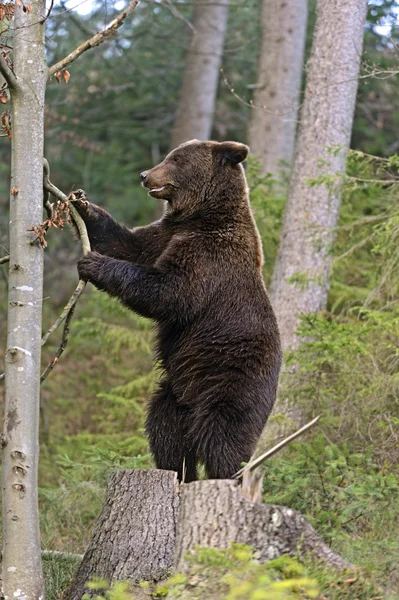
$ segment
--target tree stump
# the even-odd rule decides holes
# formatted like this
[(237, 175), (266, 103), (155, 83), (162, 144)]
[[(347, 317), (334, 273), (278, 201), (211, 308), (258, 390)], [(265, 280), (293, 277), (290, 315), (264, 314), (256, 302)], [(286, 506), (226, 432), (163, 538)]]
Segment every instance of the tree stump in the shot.
[(298, 550), (302, 555), (309, 553), (315, 558), (335, 568), (342, 570), (351, 566), (348, 562), (329, 548), (311, 526), (299, 512), (282, 506), (254, 503), (245, 499), (237, 482), (232, 480), (208, 480), (193, 482), (182, 487), (178, 522), (174, 565), (176, 571), (183, 572), (187, 570), (187, 562), (184, 557), (196, 547), (227, 548), (234, 542), (250, 545), (259, 555), (259, 559), (263, 562), (276, 558), (284, 554), (296, 555)]
[(242, 489), (236, 480), (215, 480), (197, 481), (179, 486), (176, 472), (160, 470), (130, 470), (113, 472), (109, 480), (106, 499), (92, 538), (71, 588), (68, 600), (80, 600), (86, 590), (86, 583), (96, 575), (109, 581), (126, 580), (134, 584), (141, 580), (158, 580), (164, 578), (173, 570), (184, 572), (189, 568), (186, 559), (187, 553), (194, 552), (196, 547), (227, 548), (234, 542), (250, 545), (264, 563), (283, 554), (310, 554), (325, 563), (340, 570), (352, 566), (327, 546), (299, 512), (280, 506), (254, 503), (243, 497)]
[(71, 588), (69, 600), (81, 600), (83, 594), (87, 591), (86, 584), (94, 575), (110, 581), (125, 580), (135, 583), (140, 580), (162, 579), (169, 573), (173, 565), (175, 541), (176, 523), (178, 513), (179, 501), (177, 474), (171, 471), (155, 470), (127, 470), (113, 472), (109, 478), (106, 499), (91, 540)]

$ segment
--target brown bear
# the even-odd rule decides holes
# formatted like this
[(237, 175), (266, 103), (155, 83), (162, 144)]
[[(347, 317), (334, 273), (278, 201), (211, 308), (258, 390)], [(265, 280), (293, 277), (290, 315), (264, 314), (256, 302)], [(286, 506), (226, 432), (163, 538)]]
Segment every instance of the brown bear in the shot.
[(188, 482), (197, 478), (197, 462), (203, 462), (208, 478), (230, 478), (251, 455), (274, 404), (281, 361), (281, 352), (278, 326), (262, 278), (262, 254), (260, 238), (250, 209), (248, 189), (242, 163), (248, 155), (248, 147), (240, 143), (191, 140), (169, 153), (159, 165), (141, 174), (142, 183), (153, 197), (166, 201), (164, 217), (150, 225), (130, 230), (116, 222), (105, 210), (90, 203), (80, 203), (79, 211), (86, 224), (93, 251), (78, 262), (79, 276), (116, 298), (133, 311), (156, 321), (158, 327), (157, 354), (163, 373), (158, 389), (151, 399), (146, 424), (146, 431), (157, 468), (175, 471)]

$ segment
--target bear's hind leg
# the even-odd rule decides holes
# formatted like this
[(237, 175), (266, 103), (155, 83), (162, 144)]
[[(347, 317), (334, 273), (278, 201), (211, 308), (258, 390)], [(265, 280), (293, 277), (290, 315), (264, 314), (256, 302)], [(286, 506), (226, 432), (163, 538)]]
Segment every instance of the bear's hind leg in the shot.
[(187, 435), (188, 427), (191, 420), (191, 413), (187, 406), (179, 405), (169, 383), (165, 381), (160, 384), (159, 389), (151, 399), (146, 422), (146, 431), (157, 468), (177, 471), (179, 480), (183, 480), (183, 466), (185, 473), (184, 481), (189, 482), (197, 479), (196, 460), (196, 452), (188, 442)]
[(230, 479), (241, 467), (243, 462), (248, 462), (255, 449), (258, 434), (254, 416), (236, 409), (231, 402), (227, 402), (212, 406), (206, 415), (202, 415), (196, 418), (196, 429), (195, 440), (198, 457), (203, 462), (209, 479)]

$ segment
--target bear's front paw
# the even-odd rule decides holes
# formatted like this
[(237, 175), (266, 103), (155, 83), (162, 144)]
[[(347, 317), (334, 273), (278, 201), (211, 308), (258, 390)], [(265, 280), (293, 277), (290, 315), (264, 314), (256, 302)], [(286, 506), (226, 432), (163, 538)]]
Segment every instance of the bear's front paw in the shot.
[(82, 218), (90, 218), (92, 211), (93, 213), (92, 207), (88, 199), (87, 195), (85, 191), (81, 189), (75, 191), (70, 194), (69, 199)]
[(97, 252), (89, 252), (79, 260), (77, 266), (78, 268), (79, 278), (85, 281), (90, 281), (94, 283), (98, 281), (101, 274), (101, 269), (107, 259), (108, 258), (102, 255)]

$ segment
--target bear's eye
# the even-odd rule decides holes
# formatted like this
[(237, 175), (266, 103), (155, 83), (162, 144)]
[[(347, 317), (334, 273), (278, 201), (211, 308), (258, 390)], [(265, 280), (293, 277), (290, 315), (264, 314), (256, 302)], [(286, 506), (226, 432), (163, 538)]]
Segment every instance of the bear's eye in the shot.
[(173, 162), (178, 163), (179, 161), (179, 157), (177, 156), (172, 156), (172, 158)]

